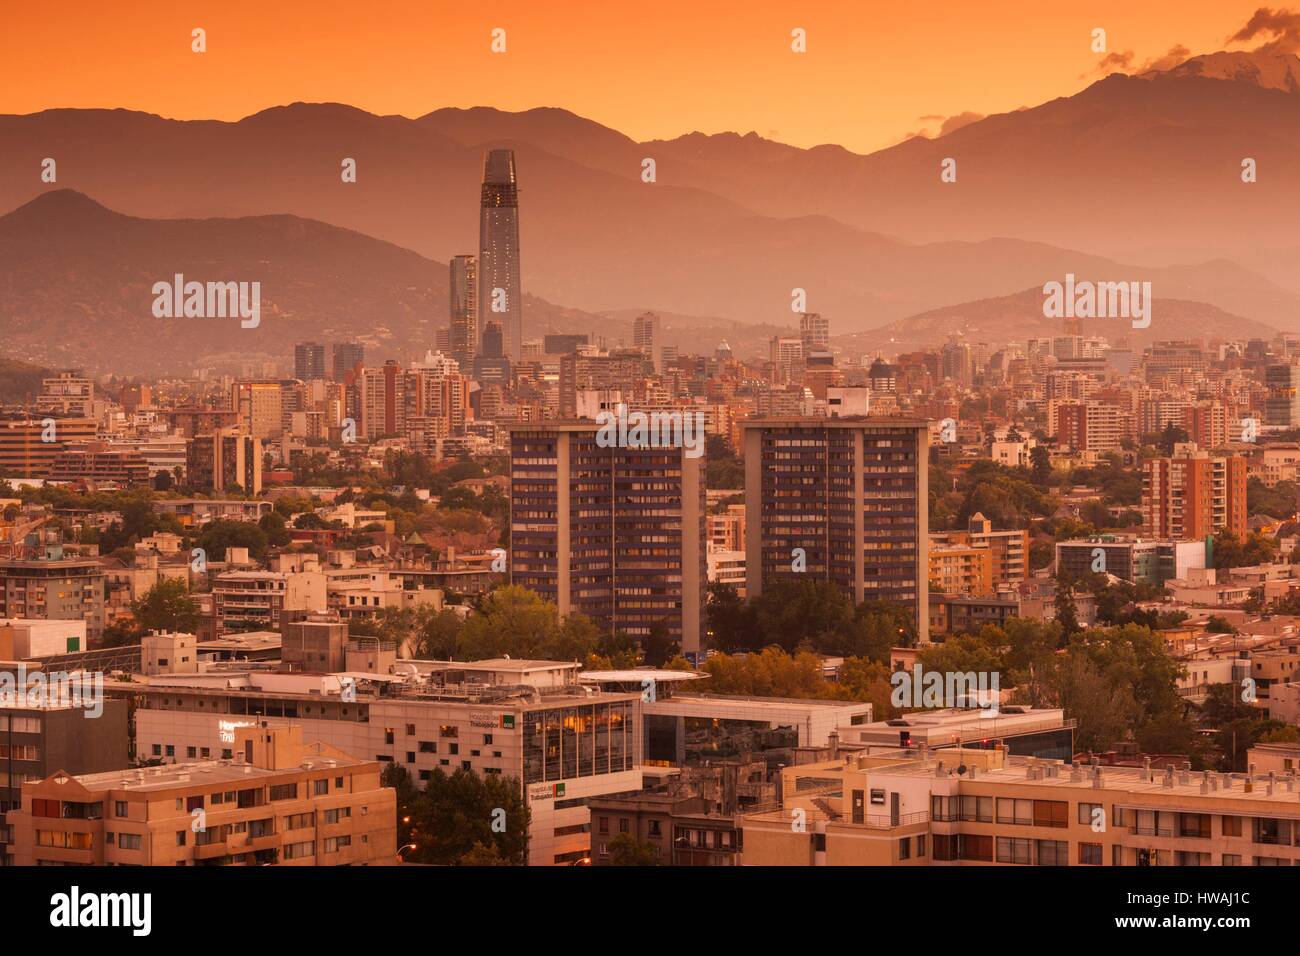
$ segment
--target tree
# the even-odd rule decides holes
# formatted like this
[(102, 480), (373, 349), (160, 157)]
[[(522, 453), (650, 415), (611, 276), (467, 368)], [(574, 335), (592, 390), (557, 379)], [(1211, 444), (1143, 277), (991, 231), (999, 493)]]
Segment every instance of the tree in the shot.
[(612, 838), (608, 844), (610, 857), (609, 864), (617, 866), (657, 866), (659, 862), (652, 846), (639, 840), (630, 833), (620, 833)]
[(264, 532), (268, 544), (277, 547), (283, 547), (288, 545), (291, 539), (286, 527), (286, 518), (275, 510), (262, 516), (258, 522), (259, 528)]
[(501, 657), (507, 654), (519, 658), (543, 659), (542, 649), (553, 644), (559, 625), (556, 606), (533, 592), (517, 585), (508, 585), (493, 590), (483, 598), (480, 613), (472, 615), (467, 619), (461, 632), (461, 653), (466, 660), (478, 660)]
[(200, 614), (199, 603), (190, 597), (186, 583), (179, 579), (166, 579), (159, 582), (138, 600), (132, 603), (132, 612), (139, 626), (145, 631), (159, 631), (193, 633), (198, 625)]
[(407, 861), (438, 865), (482, 865), (485, 850), (491, 850), (508, 865), (519, 865), (525, 862), (530, 814), (521, 794), (520, 782), (516, 779), (493, 775), (481, 775), (461, 767), (449, 776), (440, 768), (435, 768), (423, 791), (410, 796), (408, 812), (398, 814), (410, 818), (405, 842), (416, 844), (404, 857)]
[(750, 609), (732, 584), (715, 582), (709, 584), (706, 608), (707, 624), (713, 647), (727, 653), (755, 649), (756, 626)]
[(197, 541), (197, 545), (205, 550), (209, 561), (221, 561), (226, 559), (227, 548), (242, 547), (247, 549), (251, 557), (260, 560), (265, 556), (268, 543), (266, 532), (255, 523), (218, 519), (205, 526)]
[(1050, 456), (1047, 448), (1041, 445), (1036, 445), (1030, 452), (1031, 472), (1035, 483), (1044, 487), (1048, 485), (1053, 473)]
[(1058, 580), (1054, 601), (1055, 619), (1062, 631), (1062, 641), (1067, 641), (1075, 634), (1081, 631), (1082, 627), (1078, 619), (1077, 609), (1072, 587), (1068, 582)]
[(642, 647), (645, 663), (650, 666), (660, 667), (675, 656), (680, 643), (672, 637), (667, 621), (662, 619), (655, 621), (652, 625), (649, 633), (642, 642)]
[(415, 653), (418, 658), (441, 660), (453, 660), (458, 652), (462, 621), (458, 613), (447, 608), (436, 612), (431, 608), (420, 608), (417, 614), (417, 625), (418, 629), (415, 639)]

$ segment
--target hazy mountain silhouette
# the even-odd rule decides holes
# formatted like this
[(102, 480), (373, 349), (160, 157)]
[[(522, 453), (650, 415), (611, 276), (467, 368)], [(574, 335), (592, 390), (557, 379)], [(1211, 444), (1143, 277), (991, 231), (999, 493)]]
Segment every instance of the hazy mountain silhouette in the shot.
[[(12, 208), (53, 187), (38, 181), (43, 157), (58, 159), (59, 182), (133, 215), (162, 218), (291, 214), (363, 232), (440, 261), (475, 249), (482, 149), (501, 144), (517, 149), (521, 188), (522, 275), (525, 291), (587, 311), (650, 308), (748, 323), (789, 323), (791, 290), (807, 289), (809, 308), (829, 316), (836, 331), (862, 330), (952, 303), (1006, 295), (1073, 272), (1095, 278), (1151, 279), (1160, 294), (1203, 302), (1289, 330), (1300, 329), (1300, 278), (1292, 270), (1300, 164), (1300, 98), (1283, 89), (1297, 59), (1214, 53), (1159, 74), (1113, 75), (1070, 97), (970, 123), (936, 140), (916, 138), (864, 157), (834, 145), (801, 150), (748, 134), (692, 135), (643, 144), (564, 110), (440, 109), (418, 119), (374, 115), (338, 104), (292, 104), (234, 122), (177, 121), (121, 110), (60, 110), (0, 118), (0, 209)], [(357, 159), (358, 182), (344, 185), (338, 174), (344, 157)], [(1243, 157), (1256, 159), (1260, 181), (1245, 185), (1240, 174)], [(940, 162), (957, 159), (957, 182), (940, 182)], [(642, 182), (643, 159), (656, 159), (656, 182)], [(1167, 273), (1149, 266), (1189, 262)]]
[[(932, 347), (953, 337), (969, 341), (1001, 345), (1015, 340), (1023, 344), (1029, 337), (1050, 337), (1062, 334), (1060, 320), (1046, 318), (1043, 313), (1044, 296), (1040, 287), (1010, 295), (947, 306), (915, 315), (839, 341), (862, 351), (881, 350), (888, 354), (925, 346)], [(1083, 334), (1104, 336), (1114, 343), (1126, 338), (1130, 346), (1138, 350), (1158, 341), (1178, 340), (1271, 338), (1277, 330), (1267, 325), (1228, 312), (1211, 305), (1153, 294), (1149, 328), (1133, 328), (1131, 321), (1121, 318), (1091, 318), (1082, 320)]]
[[(70, 189), (46, 194), (0, 218), (0, 335), (7, 357), (54, 366), (79, 366), (123, 372), (185, 371), (227, 355), (284, 359), (295, 343), (308, 339), (326, 343), (361, 338), (380, 358), (420, 356), (435, 343), (435, 329), (445, 324), (448, 295), (447, 267), (395, 245), (331, 225), (286, 215), (197, 220), (152, 220), (121, 215)], [(155, 318), (153, 283), (171, 280), (176, 272), (189, 281), (260, 282), (261, 320), (258, 328), (241, 328), (238, 318)], [(525, 295), (524, 318), (538, 328), (598, 326), (597, 318)]]

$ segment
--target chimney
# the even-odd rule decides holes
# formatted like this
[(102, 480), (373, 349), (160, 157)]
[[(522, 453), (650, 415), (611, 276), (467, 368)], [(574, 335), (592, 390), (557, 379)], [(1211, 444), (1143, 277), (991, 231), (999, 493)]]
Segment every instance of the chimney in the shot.
[(1101, 789), (1103, 786), (1103, 779), (1101, 769), (1099, 766), (1095, 766), (1093, 770), (1093, 776), (1092, 785), (1094, 789)]
[(1162, 784), (1163, 788), (1172, 788), (1174, 785), (1174, 768), (1170, 766), (1166, 768), (1166, 773)]
[(1147, 755), (1143, 760), (1142, 768), (1140, 774), (1140, 780), (1144, 782), (1149, 782), (1151, 779), (1151, 758)]
[(1224, 790), (1231, 790), (1233, 783), (1232, 776), (1229, 772), (1222, 775), (1222, 782)]
[(935, 777), (938, 778), (946, 776), (945, 763), (943, 760), (938, 760), (935, 771)]

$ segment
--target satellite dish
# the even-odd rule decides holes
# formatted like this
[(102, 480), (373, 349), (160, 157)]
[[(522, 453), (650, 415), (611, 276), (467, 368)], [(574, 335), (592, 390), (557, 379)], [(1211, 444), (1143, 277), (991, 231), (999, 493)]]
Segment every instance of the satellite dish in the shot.
[(961, 764), (957, 769), (957, 773), (960, 775), (964, 775), (967, 771), (967, 767), (965, 764)]

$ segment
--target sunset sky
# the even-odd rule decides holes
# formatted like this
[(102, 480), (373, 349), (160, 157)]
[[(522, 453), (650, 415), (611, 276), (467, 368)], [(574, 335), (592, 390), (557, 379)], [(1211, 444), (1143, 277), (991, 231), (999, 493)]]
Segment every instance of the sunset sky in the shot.
[[(948, 0), (925, 5), (825, 2), (626, 0), (506, 0), (383, 2), (225, 0), (197, 3), (123, 1), (119, 3), (14, 3), (4, 14), (0, 34), (0, 113), (28, 113), (54, 107), (123, 107), (178, 118), (237, 119), (265, 108), (294, 101), (339, 101), (374, 112), (417, 116), (440, 107), (486, 105), (508, 110), (560, 106), (641, 139), (670, 138), (689, 132), (749, 131), (804, 147), (832, 141), (862, 153), (895, 143), (913, 131), (937, 131), (944, 116), (1007, 111), (1076, 92), (1098, 77), (1102, 55), (1090, 51), (1092, 28), (1106, 28), (1110, 53), (1130, 54), (1133, 67), (1156, 60), (1178, 45), (1197, 53), (1257, 45), (1226, 42), (1258, 9), (1258, 0), (1181, 0), (1177, 4), (1126, 0), (983, 0)], [(808, 53), (791, 53), (791, 29), (807, 30)], [(208, 52), (190, 51), (192, 28), (207, 29)], [(493, 27), (506, 29), (507, 53), (489, 50)]]

